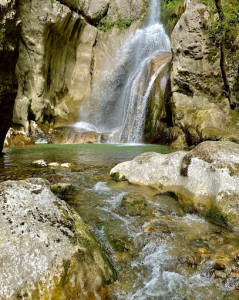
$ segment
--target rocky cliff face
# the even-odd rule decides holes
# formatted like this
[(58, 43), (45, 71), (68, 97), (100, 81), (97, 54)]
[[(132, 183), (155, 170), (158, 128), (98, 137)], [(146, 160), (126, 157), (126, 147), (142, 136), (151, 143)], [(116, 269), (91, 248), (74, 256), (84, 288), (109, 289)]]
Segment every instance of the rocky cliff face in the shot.
[(173, 59), (172, 61), (171, 82), (172, 96), (171, 100), (173, 128), (173, 139), (177, 147), (189, 145), (194, 145), (204, 140), (226, 140), (239, 141), (238, 129), (239, 129), (237, 108), (239, 99), (238, 96), (238, 44), (239, 28), (238, 24), (239, 12), (239, 6), (238, 2), (233, 0), (227, 1), (213, 1), (191, 0), (186, 3), (187, 8), (180, 18), (171, 35)]
[(17, 59), (18, 53), (18, 32), (20, 28), (20, 23), (17, 18), (16, 7), (16, 0), (1, 0), (0, 3), (0, 116), (1, 120), (0, 141), (0, 153), (1, 153), (4, 140), (7, 132), (11, 123), (13, 108), (15, 99), (17, 92), (17, 81), (15, 75), (15, 67)]
[(39, 1), (35, 0), (31, 1), (19, 0), (18, 5), (19, 16), (22, 21), (22, 26), (19, 55), (17, 66), (17, 75), (19, 86), (17, 98), (15, 103), (13, 119), (14, 124), (23, 126), (26, 133), (33, 136), (39, 132), (39, 127), (47, 132), (50, 127), (66, 125), (77, 120), (79, 116), (79, 106), (89, 100), (94, 83), (103, 72), (106, 59), (116, 50), (130, 32), (138, 27), (147, 12), (147, 0), (141, 0), (113, 1), (105, 0), (97, 1), (93, 0), (79, 1), (70, 0), (54, 1), (47, 0)]

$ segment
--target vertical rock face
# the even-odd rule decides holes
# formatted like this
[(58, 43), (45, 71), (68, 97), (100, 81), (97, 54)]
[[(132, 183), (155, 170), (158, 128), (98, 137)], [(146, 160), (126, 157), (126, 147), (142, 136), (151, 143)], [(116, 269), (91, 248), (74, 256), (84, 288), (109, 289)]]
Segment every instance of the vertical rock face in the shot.
[(4, 140), (7, 132), (10, 126), (12, 118), (12, 113), (15, 99), (17, 91), (17, 81), (15, 75), (15, 67), (17, 59), (18, 51), (18, 31), (21, 23), (17, 20), (16, 7), (16, 0), (0, 0), (0, 116), (1, 120), (0, 141), (0, 153), (1, 153)]
[(92, 47), (95, 41), (96, 35), (96, 29), (90, 25), (79, 15), (66, 6), (56, 2), (52, 6), (50, 1), (20, 1), (18, 8), (20, 17), (22, 21), (22, 26), (21, 39), (19, 53), (19, 59), (17, 65), (17, 73), (19, 85), (18, 96), (16, 100), (13, 119), (15, 123), (23, 125), (28, 133), (29, 131), (29, 121), (42, 122), (50, 122), (54, 118), (62, 119), (67, 118), (69, 114), (72, 114), (71, 118), (74, 118), (74, 113), (77, 113), (77, 106), (82, 97), (89, 94), (90, 74), (90, 68), (92, 56)]
[[(121, 6), (121, 1), (97, 0), (83, 0), (79, 1), (71, 0), (54, 1), (46, 0), (39, 1), (35, 0), (18, 0), (18, 7), (19, 16), (22, 21), (22, 27), (18, 62), (17, 67), (17, 76), (19, 85), (17, 98), (15, 104), (13, 118), (14, 124), (23, 126), (26, 133), (33, 136), (36, 132), (36, 124), (46, 131), (52, 126), (63, 126), (77, 121), (79, 117), (79, 109), (82, 104), (88, 101), (92, 92), (93, 79), (103, 72), (105, 62), (127, 34), (115, 33), (107, 28), (99, 31), (98, 26), (102, 20), (110, 20), (112, 29), (120, 13), (116, 8)], [(124, 23), (128, 18), (134, 19), (142, 19), (146, 12), (146, 0), (128, 0), (124, 2), (124, 8), (119, 21)], [(105, 51), (103, 57), (101, 52), (102, 46)], [(108, 45), (101, 46), (104, 41)], [(138, 26), (132, 25), (135, 30)]]
[[(227, 1), (219, 1), (227, 13), (223, 17), (226, 22), (234, 24), (234, 33), (222, 27), (219, 28), (219, 32), (213, 31), (217, 21), (220, 26), (220, 14), (214, 0), (206, 5), (200, 0), (193, 0), (187, 3), (187, 8), (175, 27), (171, 37), (173, 57), (171, 77), (172, 87), (172, 99), (173, 123), (182, 134), (183, 130), (188, 145), (196, 144), (204, 140), (215, 140), (226, 139), (238, 141), (238, 128), (237, 113), (234, 109), (237, 104), (236, 88), (238, 85), (238, 57), (237, 53), (238, 49), (238, 44), (237, 42), (239, 29), (233, 18), (239, 6), (238, 2), (233, 0)], [(232, 11), (228, 14), (229, 5), (234, 5)], [(219, 42), (215, 41), (217, 37), (221, 40)]]
[(153, 60), (149, 67), (149, 72), (155, 71), (162, 67), (153, 85), (148, 101), (148, 106), (144, 132), (145, 136), (145, 141), (149, 143), (161, 143), (166, 144), (168, 143), (169, 133), (168, 127), (172, 126), (171, 125), (171, 121), (170, 100), (171, 94), (170, 83), (169, 76), (170, 78), (171, 60), (172, 57), (170, 53), (162, 53)]

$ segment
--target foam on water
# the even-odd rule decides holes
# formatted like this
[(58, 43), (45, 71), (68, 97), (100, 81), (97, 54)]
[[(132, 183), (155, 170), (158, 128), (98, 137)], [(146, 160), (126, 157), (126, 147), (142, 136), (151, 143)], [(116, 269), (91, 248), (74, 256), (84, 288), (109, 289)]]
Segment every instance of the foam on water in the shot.
[(118, 195), (110, 197), (111, 198), (105, 199), (105, 202), (113, 208), (118, 208), (120, 206), (122, 199), (126, 193), (127, 192), (122, 192), (118, 194)]
[(106, 182), (97, 182), (93, 188), (92, 191), (94, 191), (98, 193), (110, 192), (112, 190), (108, 187)]
[(193, 214), (188, 214), (184, 217), (184, 221), (188, 224), (195, 223), (206, 223), (205, 219), (197, 215)]

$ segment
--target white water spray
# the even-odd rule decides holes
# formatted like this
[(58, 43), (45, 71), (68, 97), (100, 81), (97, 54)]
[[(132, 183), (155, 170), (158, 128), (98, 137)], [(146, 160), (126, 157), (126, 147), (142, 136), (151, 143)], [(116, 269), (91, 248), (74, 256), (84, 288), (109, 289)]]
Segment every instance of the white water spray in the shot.
[(119, 143), (141, 143), (143, 140), (143, 132), (147, 106), (148, 98), (154, 82), (157, 76), (163, 67), (162, 64), (159, 69), (152, 72), (148, 71), (150, 63), (161, 53), (170, 52), (170, 41), (164, 30), (163, 26), (160, 22), (160, 10), (161, 4), (159, 0), (151, 0), (150, 7), (150, 14), (144, 25), (133, 34), (130, 35), (116, 54), (113, 61), (114, 67), (112, 72), (112, 59), (106, 65), (104, 74), (97, 88), (93, 89), (92, 97), (99, 100), (97, 111), (92, 114), (90, 107), (86, 108), (82, 106), (80, 114), (83, 122), (91, 123), (96, 127), (98, 132), (107, 132), (111, 133), (110, 138), (111, 142)]

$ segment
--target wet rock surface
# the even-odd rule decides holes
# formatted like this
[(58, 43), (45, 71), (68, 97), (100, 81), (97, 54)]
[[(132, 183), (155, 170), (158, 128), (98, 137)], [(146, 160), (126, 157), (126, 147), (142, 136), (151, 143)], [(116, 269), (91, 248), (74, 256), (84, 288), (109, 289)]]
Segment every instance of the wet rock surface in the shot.
[(34, 140), (32, 138), (28, 137), (24, 131), (19, 130), (19, 131), (12, 128), (11, 127), (8, 131), (7, 135), (4, 142), (4, 147), (13, 147), (13, 146), (17, 147), (22, 146), (31, 146), (35, 144)]
[(62, 297), (72, 297), (81, 296), (94, 297), (94, 293), (115, 278), (115, 271), (96, 243), (87, 227), (77, 213), (51, 193), (48, 181), (39, 178), (22, 181), (8, 181), (1, 184), (0, 200), (1, 212), (0, 220), (1, 226), (0, 242), (1, 250), (0, 297), (4, 299), (12, 299), (16, 297), (26, 297), (32, 299), (38, 297), (58, 299)]
[(147, 205), (146, 198), (142, 195), (135, 193), (129, 193), (124, 196), (121, 203), (121, 207), (122, 207), (126, 214), (128, 214), (132, 216), (137, 215), (141, 215), (146, 212), (145, 211)]
[[(4, 163), (0, 164), (0, 180), (4, 180), (3, 173), (5, 174), (5, 180), (9, 175), (19, 179), (31, 176), (46, 178), (53, 184), (70, 182), (76, 186), (76, 193), (67, 196), (68, 205), (74, 208), (91, 229), (99, 244), (106, 249), (112, 260), (118, 272), (118, 281), (103, 292), (96, 293), (104, 299), (129, 299), (133, 296), (140, 299), (149, 299), (153, 289), (156, 297), (172, 297), (195, 299), (199, 297), (213, 300), (230, 299), (230, 297), (238, 295), (239, 271), (238, 234), (212, 224), (193, 214), (186, 214), (175, 198), (170, 193), (166, 194), (144, 186), (137, 186), (130, 184), (126, 181), (116, 182), (112, 180), (108, 181), (110, 168), (118, 161), (111, 160), (112, 148), (117, 151), (119, 161), (133, 158), (125, 156), (128, 148), (110, 145), (37, 145), (38, 151), (34, 152), (34, 147), (25, 147), (26, 154), (19, 148), (7, 148), (7, 153), (3, 159)], [(148, 202), (142, 215), (129, 215), (122, 211), (121, 204), (125, 195), (134, 193), (139, 198), (144, 198)], [(42, 168), (33, 167), (29, 162), (39, 156), (47, 162), (58, 162), (58, 167)], [(213, 267), (216, 262), (223, 262), (225, 270), (217, 270)], [(74, 169), (62, 168), (61, 164), (67, 161), (74, 165)], [(95, 149), (90, 157), (88, 152), (91, 148)], [(22, 164), (22, 169), (17, 164), (20, 160)], [(130, 149), (135, 153), (135, 146)], [(102, 152), (107, 156), (102, 159)], [(95, 299), (90, 296), (85, 299)], [(146, 146), (141, 146), (144, 151)], [(150, 146), (156, 150), (155, 146)]]
[(52, 184), (51, 187), (50, 186), (52, 192), (59, 197), (63, 197), (71, 195), (75, 193), (75, 187), (71, 183), (59, 182), (60, 183)]
[(131, 183), (150, 186), (155, 188), (163, 192), (173, 192), (178, 198), (179, 203), (188, 211), (197, 211), (203, 215), (209, 217), (213, 221), (223, 226), (228, 226), (232, 229), (238, 231), (239, 226), (238, 219), (238, 198), (239, 192), (238, 188), (239, 184), (238, 169), (239, 146), (237, 144), (228, 142), (204, 142), (189, 152), (178, 151), (172, 154), (165, 155), (154, 153), (145, 153), (131, 161), (120, 164), (111, 170), (111, 175), (117, 174), (118, 178), (122, 178), (126, 179)]
[(94, 131), (90, 131), (84, 132), (79, 131), (73, 127), (62, 127), (60, 128), (54, 129), (52, 133), (49, 134), (47, 139), (48, 143), (61, 144), (68, 144), (66, 143), (73, 144), (95, 143), (102, 141), (101, 140), (101, 134)]

